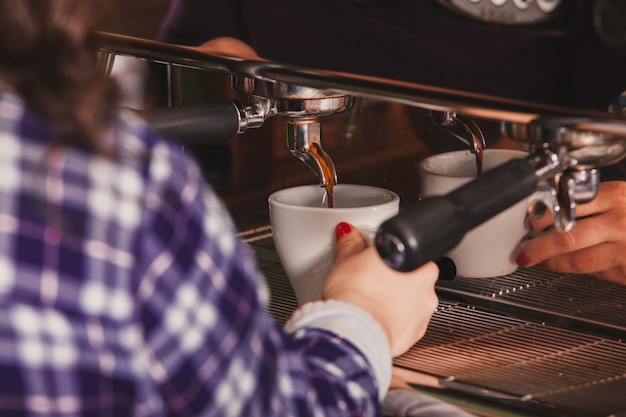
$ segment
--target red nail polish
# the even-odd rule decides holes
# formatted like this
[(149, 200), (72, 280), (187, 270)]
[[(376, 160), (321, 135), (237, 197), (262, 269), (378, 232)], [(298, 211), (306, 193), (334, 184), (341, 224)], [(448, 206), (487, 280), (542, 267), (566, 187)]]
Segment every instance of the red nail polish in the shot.
[(524, 251), (520, 251), (517, 255), (515, 261), (516, 259), (516, 263), (521, 267), (524, 267), (529, 264), (530, 261), (529, 260), (527, 255)]
[(336, 226), (335, 231), (336, 239), (338, 240), (345, 235), (351, 232), (351, 227), (348, 223), (344, 222), (341, 222)]

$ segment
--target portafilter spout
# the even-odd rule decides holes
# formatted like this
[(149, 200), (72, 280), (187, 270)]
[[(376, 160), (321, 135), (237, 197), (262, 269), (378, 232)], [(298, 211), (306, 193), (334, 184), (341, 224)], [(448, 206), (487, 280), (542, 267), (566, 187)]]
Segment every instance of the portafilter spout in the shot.
[(172, 106), (154, 109), (147, 117), (152, 126), (163, 135), (177, 138), (184, 143), (207, 143), (230, 138), (243, 133), (251, 128), (259, 128), (268, 118), (278, 115), (287, 117), (287, 141), (290, 152), (309, 167), (317, 176), (321, 185), (327, 188), (333, 186), (337, 180), (334, 165), (330, 157), (322, 148), (320, 117), (342, 112), (351, 108), (355, 97), (330, 91), (235, 74), (231, 78), (232, 88), (248, 95), (248, 103), (244, 105), (232, 100), (216, 102)]
[(430, 112), (431, 119), (435, 125), (446, 130), (459, 140), (468, 146), (471, 153), (476, 154), (482, 153), (486, 147), (486, 143), (483, 132), (475, 121), (460, 113), (449, 111), (433, 111)]
[(377, 232), (375, 243), (380, 255), (389, 266), (400, 271), (412, 271), (427, 262), (442, 257), (459, 243), (465, 233), (539, 189), (550, 190), (551, 200), (546, 204), (553, 212), (557, 229), (563, 231), (571, 230), (575, 222), (574, 210), (577, 203), (589, 201), (595, 197), (599, 186), (598, 168), (618, 162), (626, 156), (626, 120), (600, 119), (550, 118), (537, 118), (528, 124), (514, 123), (503, 123), (502, 131), (514, 140), (526, 144), (530, 153), (528, 157), (509, 161), (485, 173), (481, 176), (446, 195), (425, 198), (383, 223)]
[(348, 110), (354, 102), (354, 97), (329, 90), (316, 89), (288, 83), (277, 82), (260, 78), (234, 75), (232, 79), (232, 85), (235, 90), (242, 92), (253, 98), (271, 99), (276, 115), (287, 117), (287, 142), (289, 151), (297, 158), (302, 161), (317, 175), (320, 185), (328, 188), (333, 186), (337, 181), (335, 167), (329, 155), (323, 150), (321, 138), (321, 126), (319, 118)]
[(305, 163), (317, 175), (321, 185), (330, 190), (337, 182), (337, 177), (335, 167), (329, 155), (322, 149), (321, 142), (321, 126), (318, 119), (316, 118), (292, 118), (287, 121), (287, 134), (288, 148), (294, 156)]

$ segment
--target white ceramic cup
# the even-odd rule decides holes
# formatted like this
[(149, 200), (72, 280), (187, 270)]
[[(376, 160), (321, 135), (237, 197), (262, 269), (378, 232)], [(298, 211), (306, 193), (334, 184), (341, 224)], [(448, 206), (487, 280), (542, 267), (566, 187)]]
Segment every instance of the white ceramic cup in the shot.
[[(515, 272), (518, 266), (514, 259), (519, 246), (528, 234), (525, 224), (526, 213), (531, 202), (541, 196), (537, 192), (512, 206), (468, 232), (455, 248), (446, 255), (454, 261), (457, 269), (457, 277), (482, 278), (502, 276)], [(422, 197), (447, 194), (463, 184), (477, 178), (476, 156), (468, 151), (456, 151), (431, 156), (421, 161), (418, 167), (420, 177)], [(522, 158), (528, 155), (525, 151), (494, 149), (486, 149), (483, 155), (483, 170), (486, 171), (514, 158)]]
[(282, 265), (291, 284), (299, 304), (321, 298), (322, 289), (335, 258), (336, 252), (335, 226), (342, 221), (351, 223), (366, 235), (373, 236), (381, 223), (397, 214), (399, 209), (399, 196), (392, 191), (372, 186), (345, 184), (337, 184), (334, 189), (334, 208), (328, 208), (325, 189), (317, 185), (305, 185), (280, 190), (271, 194), (268, 199), (270, 220), (274, 244)]

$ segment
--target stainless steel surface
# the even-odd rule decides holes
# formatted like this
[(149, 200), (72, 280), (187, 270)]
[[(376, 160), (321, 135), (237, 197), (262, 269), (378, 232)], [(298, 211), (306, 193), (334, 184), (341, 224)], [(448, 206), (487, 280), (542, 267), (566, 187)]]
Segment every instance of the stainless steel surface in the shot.
[(616, 162), (623, 158), (626, 153), (626, 124), (623, 119), (544, 117), (540, 117), (527, 124), (503, 122), (502, 126), (503, 133), (515, 140), (536, 148), (547, 146), (566, 150), (563, 156), (565, 164), (572, 169), (582, 170), (605, 166)]
[(478, 125), (472, 119), (468, 118), (463, 115), (448, 111), (442, 112), (434, 111), (431, 112), (434, 123), (438, 126), (446, 129), (459, 140), (467, 145), (471, 152), (475, 154), (480, 154), (487, 147), (483, 133)]
[[(562, 221), (571, 222), (574, 204), (593, 198), (598, 179), (594, 166), (619, 161), (624, 152), (626, 120), (607, 113), (583, 111), (388, 80), (295, 67), (274, 62), (242, 60), (238, 58), (205, 54), (197, 49), (102, 33), (102, 70), (107, 74), (116, 55), (130, 56), (167, 67), (167, 104), (183, 104), (199, 91), (207, 93), (203, 99), (252, 99), (243, 117), (256, 127), (223, 143), (213, 143), (188, 149), (196, 155), (208, 180), (224, 200), (240, 230), (253, 247), (271, 289), (270, 311), (279, 323), (285, 321), (297, 304), (271, 243), (268, 225), (267, 196), (276, 189), (318, 181), (314, 174), (293, 157), (285, 143), (288, 127), (283, 118), (265, 117), (278, 114), (277, 100), (283, 100), (281, 110), (292, 121), (314, 112), (325, 115), (319, 118), (325, 152), (332, 156), (339, 182), (383, 186), (399, 193), (403, 207), (418, 200), (419, 190), (415, 164), (422, 158), (435, 153), (467, 147), (450, 129), (433, 124), (432, 111), (464, 117), (483, 133), (487, 147), (522, 148), (549, 156), (551, 163), (538, 166), (539, 176), (554, 178), (550, 185), (559, 208), (570, 213)], [(482, 416), (626, 416), (626, 314), (625, 310), (626, 288), (584, 276), (553, 274), (539, 268), (520, 270), (511, 276), (442, 282), (437, 287), (442, 301), (426, 337), (395, 363), (400, 367), (433, 377), (444, 384), (435, 393)], [(255, 80), (250, 90), (232, 88), (234, 80)], [(468, 394), (466, 387), (477, 393), (499, 393), (501, 398)], [(321, 104), (332, 106), (329, 115)]]
[(240, 91), (248, 95), (265, 97), (274, 99), (297, 100), (317, 100), (322, 101), (328, 99), (345, 99), (346, 95), (335, 92), (337, 91), (309, 87), (298, 84), (287, 83), (247, 76), (243, 76), (235, 74), (232, 78), (232, 85), (235, 90)]
[[(414, 386), (454, 402), (478, 415), (591, 417), (626, 416), (626, 287), (581, 275), (556, 274), (540, 268), (518, 270), (510, 275), (485, 279), (459, 279), (439, 282), (437, 287), (440, 303), (424, 338), (405, 354), (393, 362), (397, 366), (437, 380), (439, 388), (428, 389), (429, 384)], [(251, 244), (257, 249), (257, 259), (271, 289), (270, 312), (278, 322), (284, 322), (296, 306), (292, 290), (270, 243), (257, 240)]]
[(238, 134), (243, 134), (249, 128), (260, 128), (268, 118), (277, 114), (276, 109), (271, 100), (259, 97), (250, 97), (248, 104), (245, 106), (238, 105), (238, 108), (240, 116), (240, 120)]
[[(317, 176), (322, 186), (334, 186), (337, 182), (337, 177), (336, 170), (331, 158), (323, 149), (321, 143), (321, 126), (318, 118), (296, 118), (290, 119), (287, 123), (287, 141), (290, 152), (297, 158), (305, 163)], [(331, 184), (326, 184), (328, 180)]]
[(235, 74), (231, 77), (233, 89), (249, 96), (254, 100), (268, 100), (274, 110), (274, 114), (295, 118), (306, 118), (326, 116), (342, 112), (350, 108), (354, 97), (330, 91), (305, 87), (298, 85), (270, 81), (241, 76)]
[(353, 102), (353, 97), (331, 91), (323, 90), (296, 85), (249, 77), (241, 76), (234, 74), (232, 78), (232, 85), (235, 90), (250, 96), (252, 101), (271, 101), (272, 114), (287, 116), (287, 142), (290, 152), (298, 159), (305, 163), (316, 175), (321, 186), (332, 186), (326, 182), (331, 182), (333, 187), (337, 180), (334, 164), (329, 155), (323, 150), (319, 117), (327, 116), (345, 111), (350, 108)]
[[(557, 154), (562, 162), (563, 174), (557, 173), (549, 184), (555, 197), (548, 204), (555, 215), (555, 226), (562, 231), (569, 231), (575, 223), (576, 190), (585, 189), (586, 195), (595, 195), (596, 189), (588, 189), (598, 183), (591, 181), (580, 182), (580, 175), (569, 174), (573, 171), (589, 171), (585, 178), (592, 176), (591, 169), (617, 162), (626, 155), (626, 122), (607, 113), (581, 114), (572, 110), (417, 85), (367, 77), (301, 68), (275, 62), (243, 60), (238, 58), (206, 54), (196, 48), (176, 46), (102, 33), (102, 66), (106, 68), (112, 64), (112, 54), (126, 54), (166, 65), (229, 73), (232, 77), (232, 85), (236, 90), (252, 96), (271, 100), (278, 114), (284, 114), (292, 118), (326, 116), (347, 110), (351, 106), (355, 96), (376, 98), (428, 109), (435, 115), (446, 115), (433, 118), (441, 126), (452, 132), (454, 136), (463, 140), (477, 153), (485, 143), (481, 130), (469, 116), (475, 116), (502, 121), (502, 133), (529, 146), (531, 150), (548, 148)], [(290, 146), (290, 150), (298, 159), (305, 162), (318, 176), (318, 183), (325, 185), (325, 178), (319, 168), (329, 156), (321, 160), (305, 146)], [(290, 139), (306, 138), (308, 134), (297, 135), (300, 125), (290, 125)], [(169, 103), (178, 94), (175, 88), (170, 94)], [(323, 142), (319, 134), (317, 143), (321, 151)]]
[[(333, 161), (323, 149), (319, 124), (314, 118), (332, 115), (349, 109), (353, 103), (354, 97), (334, 91), (268, 79), (259, 74), (254, 67), (238, 70), (239, 66), (236, 58), (205, 55), (201, 57), (194, 57), (195, 48), (175, 47), (145, 40), (126, 38), (119, 35), (102, 34), (105, 42), (101, 49), (99, 64), (104, 75), (109, 75), (114, 62), (115, 54), (127, 55), (155, 62), (164, 63), (168, 68), (168, 105), (180, 104), (180, 81), (172, 67), (186, 67), (206, 70), (225, 71), (232, 73), (231, 84), (234, 89), (249, 96), (250, 105), (238, 106), (240, 117), (239, 135), (243, 133), (249, 128), (259, 128), (270, 116), (279, 115), (288, 116), (288, 143), (291, 153), (315, 172), (321, 185), (325, 186), (328, 178), (333, 178), (336, 184)], [(325, 175), (322, 168), (329, 166), (332, 172), (330, 176)], [(314, 143), (319, 152), (312, 152), (309, 143)], [(273, 66), (277, 64), (268, 63), (263, 65)], [(180, 55), (188, 55), (185, 59)], [(293, 119), (306, 119), (301, 121)]]
[(100, 38), (103, 52), (132, 56), (137, 58), (170, 66), (200, 70), (222, 72), (255, 79), (266, 80), (284, 85), (295, 85), (340, 95), (352, 95), (387, 101), (436, 110), (459, 112), (469, 116), (513, 122), (528, 122), (542, 115), (557, 115), (567, 117), (591, 117), (608, 118), (605, 113), (590, 110), (584, 111), (517, 100), (506, 99), (485, 95), (372, 77), (303, 68), (285, 64), (265, 61), (252, 61), (234, 57), (208, 54), (196, 48), (173, 45), (115, 34), (102, 32)]
[(577, 204), (587, 202), (594, 198), (598, 191), (599, 181), (596, 169), (619, 162), (626, 156), (626, 123), (624, 119), (614, 120), (587, 118), (547, 117), (538, 118), (528, 123), (502, 122), (502, 133), (517, 141), (526, 144), (530, 151), (536, 150), (551, 149), (557, 154), (563, 167), (562, 172), (552, 178), (549, 184), (554, 196), (552, 204), (547, 202), (555, 217), (555, 227), (563, 232), (571, 230), (575, 223), (575, 209)]

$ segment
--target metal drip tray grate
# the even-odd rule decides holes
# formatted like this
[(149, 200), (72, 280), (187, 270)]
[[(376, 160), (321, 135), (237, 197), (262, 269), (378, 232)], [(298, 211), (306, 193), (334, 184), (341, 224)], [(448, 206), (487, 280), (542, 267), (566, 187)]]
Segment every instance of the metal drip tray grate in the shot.
[(536, 402), (570, 412), (563, 415), (608, 416), (626, 412), (626, 344), (619, 340), (614, 340), (588, 333), (564, 329), (550, 325), (517, 318), (463, 304), (442, 301), (425, 337), (411, 350), (396, 360), (396, 364), (425, 373), (440, 376), (510, 394), (521, 402)]
[[(407, 353), (395, 361), (395, 365), (417, 372), (482, 388), (487, 392), (505, 393), (507, 397), (506, 410), (501, 415), (523, 415), (511, 413), (516, 409), (528, 411), (530, 404), (533, 412), (525, 415), (605, 417), (626, 415), (626, 314), (623, 304), (626, 300), (626, 287), (598, 281), (590, 277), (554, 274), (539, 268), (519, 271), (508, 276), (489, 279), (459, 279), (439, 284), (440, 305), (424, 338)], [(284, 322), (296, 306), (295, 298), (275, 252), (267, 246), (256, 248), (260, 269), (265, 275), (271, 290), (270, 312), (278, 322)]]
[(540, 312), (556, 315), (615, 329), (621, 332), (626, 332), (626, 286), (598, 280), (588, 276), (553, 273), (541, 268), (521, 269), (507, 276), (485, 279), (476, 279), (458, 278), (450, 282), (442, 282), (438, 285), (441, 292), (449, 295), (466, 296), (505, 303), (512, 306), (517, 305)]

